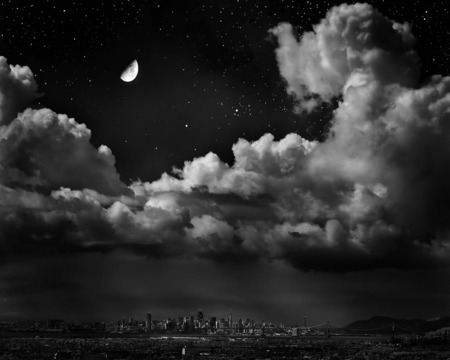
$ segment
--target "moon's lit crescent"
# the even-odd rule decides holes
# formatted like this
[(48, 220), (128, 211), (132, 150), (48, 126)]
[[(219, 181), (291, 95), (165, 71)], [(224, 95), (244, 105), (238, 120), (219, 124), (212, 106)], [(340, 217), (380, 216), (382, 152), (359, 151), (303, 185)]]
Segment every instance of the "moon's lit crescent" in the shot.
[(129, 82), (133, 81), (136, 77), (138, 73), (139, 69), (137, 60), (134, 60), (122, 73), (120, 77), (123, 81), (128, 82)]

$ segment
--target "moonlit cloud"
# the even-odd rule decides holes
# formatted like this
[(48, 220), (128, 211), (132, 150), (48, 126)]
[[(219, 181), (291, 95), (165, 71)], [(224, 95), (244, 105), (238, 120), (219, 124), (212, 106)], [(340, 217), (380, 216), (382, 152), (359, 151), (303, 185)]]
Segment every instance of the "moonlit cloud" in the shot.
[(23, 104), (31, 101), (36, 91), (35, 81), (29, 68), (8, 67), (3, 57), (2, 79), (6, 76), (21, 91), (0, 85), (0, 115), (0, 194), (4, 200), (0, 208), (0, 244), (3, 256), (39, 252), (109, 252), (122, 249), (153, 258), (203, 258), (226, 261), (282, 260), (299, 269), (338, 272), (384, 267), (412, 268), (448, 265), (450, 246), (448, 219), (450, 215), (450, 118), (450, 78), (435, 76), (425, 85), (418, 87), (419, 61), (413, 49), (414, 38), (408, 25), (391, 21), (366, 4), (337, 6), (310, 32), (297, 41), (290, 24), (282, 24), (271, 30), (278, 40), (276, 55), (288, 92), (296, 97), (299, 108), (312, 111), (319, 102), (339, 98), (328, 136), (323, 142), (310, 141), (292, 133), (277, 141), (270, 133), (253, 142), (240, 138), (233, 146), (234, 164), (228, 165), (212, 152), (184, 163), (183, 167), (152, 182), (136, 181), (126, 186), (120, 179), (111, 150), (105, 146), (95, 148), (90, 142), (90, 129), (65, 115), (57, 114), (48, 109), (25, 109)]
[(117, 195), (128, 191), (122, 183), (114, 166), (115, 160), (110, 149), (103, 145), (96, 150), (90, 142), (91, 131), (83, 124), (79, 124), (65, 115), (57, 114), (48, 109), (33, 110), (28, 108), (17, 116), (11, 123), (0, 128), (0, 160), (2, 167), (0, 174), (3, 185), (41, 187), (48, 190), (56, 190), (62, 186), (77, 189), (89, 188), (107, 195)]
[(382, 85), (393, 84), (412, 86), (417, 81), (419, 74), (419, 64), (417, 54), (413, 51), (414, 38), (409, 25), (394, 22), (384, 16), (367, 4), (359, 4), (349, 5), (346, 4), (332, 8), (320, 23), (314, 26), (314, 31), (302, 34), (301, 41), (297, 41), (291, 24), (283, 23), (270, 31), (278, 38), (279, 46), (276, 53), (281, 75), (287, 82), (287, 91), (299, 100), (299, 109), (310, 111), (321, 101), (327, 101), (342, 94), (346, 87), (363, 82), (367, 75), (373, 75)]
[(8, 65), (6, 57), (0, 56), (0, 126), (9, 124), (16, 116), (18, 111), (22, 111), (29, 103), (32, 100), (38, 97), (37, 90), (37, 85), (32, 72), (29, 67), (16, 65), (14, 66)]

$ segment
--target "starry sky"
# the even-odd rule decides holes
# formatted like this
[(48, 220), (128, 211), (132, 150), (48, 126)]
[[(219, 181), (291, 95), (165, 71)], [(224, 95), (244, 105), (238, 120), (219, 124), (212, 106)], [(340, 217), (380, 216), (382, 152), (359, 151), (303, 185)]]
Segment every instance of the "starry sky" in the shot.
[[(291, 131), (311, 139), (320, 139), (330, 119), (333, 106), (326, 106), (304, 119), (293, 113), (293, 101), (288, 97), (278, 71), (274, 51), (276, 44), (267, 31), (283, 21), (295, 24), (297, 33), (311, 30), (331, 7), (341, 3), (328, 1), (264, 1), (254, 4), (247, 1), (181, 1), (67, 2), (47, 1), (34, 5), (22, 0), (2, 3), (1, 49), (10, 63), (30, 66), (37, 79), (42, 96), (39, 103), (56, 111), (65, 113), (85, 124), (92, 130), (94, 145), (106, 144), (113, 150), (122, 179), (126, 182), (131, 179), (154, 180), (174, 166), (181, 167), (184, 161), (213, 151), (229, 164), (233, 159), (230, 147), (240, 136), (253, 141), (269, 131), (278, 139)], [(407, 21), (412, 24), (424, 70), (422, 75), (448, 74), (450, 29), (445, 17), (446, 1), (397, 1), (386, 3), (382, 1), (369, 2), (399, 22)], [(141, 70), (138, 80), (130, 84), (123, 83), (118, 76), (133, 59), (138, 59)]]
[[(291, 63), (278, 54), (286, 32), (278, 24), (292, 24), (292, 33), (297, 39), (314, 28), (339, 1), (202, 0), (182, 1), (1, 1), (0, 52), (9, 65), (29, 66), (37, 86), (28, 100), (22, 91), (9, 95), (16, 82), (4, 86), (0, 102), (4, 119), (0, 121), (1, 196), (9, 200), (3, 205), (0, 238), (4, 261), (0, 277), (0, 319), (24, 318), (115, 319), (128, 316), (141, 317), (150, 310), (156, 318), (183, 316), (202, 306), (206, 315), (225, 316), (230, 307), (238, 316), (289, 322), (308, 314), (312, 322), (327, 320), (344, 323), (374, 314), (409, 317), (447, 316), (450, 292), (444, 285), (449, 272), (445, 259), (424, 258), (404, 244), (406, 238), (431, 246), (432, 239), (446, 236), (445, 218), (447, 207), (423, 190), (416, 213), (398, 219), (394, 214), (411, 205), (404, 194), (375, 214), (403, 234), (398, 241), (371, 231), (368, 249), (377, 255), (365, 257), (352, 248), (344, 253), (322, 253), (322, 248), (297, 256), (295, 244), (277, 251), (240, 249), (240, 243), (269, 231), (263, 223), (291, 238), (313, 237), (305, 224), (329, 230), (337, 220), (349, 231), (377, 220), (355, 216), (348, 221), (328, 210), (299, 219), (287, 213), (333, 208), (343, 211), (344, 201), (336, 196), (362, 184), (381, 199), (380, 186), (399, 190), (403, 176), (373, 180), (327, 176), (298, 181), (318, 203), (306, 210), (284, 200), (273, 188), (291, 186), (286, 183), (246, 191), (259, 181), (247, 176), (230, 185), (193, 173), (204, 166), (224, 173), (238, 163), (239, 155), (266, 134), (272, 134), (271, 144), (295, 133), (305, 149), (327, 142), (337, 120), (343, 93), (321, 90), (306, 78), (295, 84), (286, 69)], [(399, 79), (400, 86), (422, 90), (434, 74), (450, 75), (450, 30), (447, 1), (366, 1), (393, 22), (410, 24), (421, 69), (412, 85)], [(82, 134), (73, 141), (74, 150), (67, 150), (67, 157), (53, 161), (53, 154), (66, 154), (66, 147), (45, 150), (43, 145), (66, 133), (33, 130), (34, 137), (15, 143), (11, 128), (19, 111), (51, 109), (55, 114), (65, 114), (91, 131), (81, 146), (76, 140), (85, 136), (84, 129), (76, 128)], [(439, 209), (414, 233), (404, 234), (412, 218), (423, 218), (421, 209)], [(133, 83), (122, 82), (119, 75), (136, 58), (140, 71)], [(301, 111), (301, 102), (311, 100), (310, 94), (322, 98), (312, 111)], [(436, 171), (432, 184), (442, 185), (448, 173)], [(185, 249), (197, 238), (202, 250), (191, 252)], [(269, 183), (273, 175), (272, 163), (264, 169)], [(423, 187), (411, 184), (403, 188), (421, 193)], [(41, 160), (49, 165), (36, 170), (33, 164)], [(408, 260), (398, 266), (397, 259), (405, 254)], [(99, 148), (100, 160), (89, 154)], [(85, 219), (99, 216), (96, 225)], [(74, 124), (60, 119), (66, 129)], [(399, 52), (395, 44), (385, 51)], [(194, 164), (193, 159), (205, 159), (204, 163)], [(97, 210), (90, 207), (90, 201), (96, 201)], [(388, 37), (381, 37), (380, 43), (388, 43)], [(204, 245), (211, 240), (221, 245)], [(25, 160), (35, 153), (37, 160)], [(46, 221), (57, 212), (59, 218)]]

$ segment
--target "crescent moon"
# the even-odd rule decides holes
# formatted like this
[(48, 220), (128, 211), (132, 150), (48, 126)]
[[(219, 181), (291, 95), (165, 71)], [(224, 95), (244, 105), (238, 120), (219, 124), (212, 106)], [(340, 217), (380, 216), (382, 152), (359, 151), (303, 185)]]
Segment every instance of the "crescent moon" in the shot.
[(124, 82), (130, 82), (134, 80), (137, 76), (138, 74), (139, 68), (137, 60), (132, 61), (130, 64), (122, 73), (120, 77)]

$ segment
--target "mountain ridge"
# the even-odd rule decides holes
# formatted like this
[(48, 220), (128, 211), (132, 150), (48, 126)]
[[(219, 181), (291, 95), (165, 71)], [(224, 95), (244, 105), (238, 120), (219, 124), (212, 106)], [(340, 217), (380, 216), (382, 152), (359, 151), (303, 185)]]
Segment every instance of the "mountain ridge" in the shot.
[(445, 327), (450, 327), (450, 316), (428, 319), (422, 319), (418, 318), (414, 319), (394, 318), (393, 317), (377, 315), (365, 320), (358, 320), (346, 325), (343, 329), (349, 332), (387, 333), (392, 333), (393, 329), (397, 333), (425, 333), (438, 330)]

